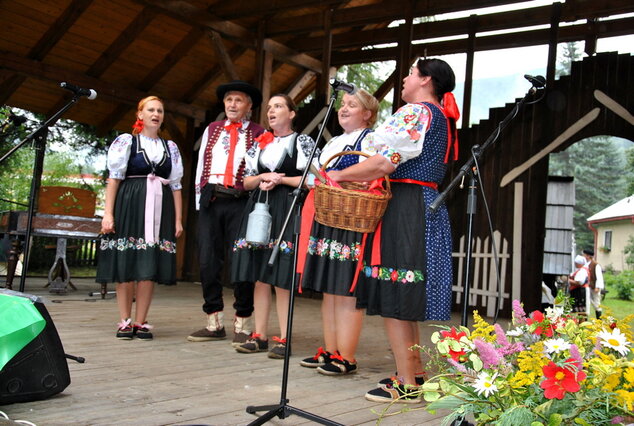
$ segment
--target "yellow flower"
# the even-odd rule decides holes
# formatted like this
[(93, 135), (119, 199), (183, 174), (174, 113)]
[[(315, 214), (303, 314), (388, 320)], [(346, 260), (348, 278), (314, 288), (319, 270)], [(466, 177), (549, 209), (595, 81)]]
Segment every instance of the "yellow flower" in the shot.
[(634, 407), (634, 392), (630, 392), (625, 390), (617, 390), (615, 392), (617, 396), (617, 400), (622, 404), (626, 405), (628, 411), (632, 411)]
[(516, 389), (531, 385), (537, 383), (537, 379), (541, 377), (534, 373), (536, 372), (529, 372), (519, 371), (509, 379), (509, 384), (512, 388)]
[(613, 375), (608, 375), (605, 379), (605, 380), (604, 384), (602, 388), (608, 392), (612, 391), (619, 385), (620, 381), (620, 377), (616, 374), (611, 374)]
[(623, 376), (627, 383), (627, 388), (631, 388), (634, 387), (634, 368), (630, 367), (625, 370)]
[(531, 373), (536, 374), (541, 377), (543, 366), (547, 365), (550, 360), (544, 355), (544, 345), (541, 341), (534, 344), (526, 351), (521, 352), (517, 357), (517, 361), (520, 371), (529, 374)]
[(474, 325), (474, 330), (471, 334), (471, 338), (472, 342), (475, 338), (480, 338), (483, 340), (491, 343), (496, 341), (495, 330), (494, 326), (487, 323), (479, 314), (477, 310), (473, 311)]

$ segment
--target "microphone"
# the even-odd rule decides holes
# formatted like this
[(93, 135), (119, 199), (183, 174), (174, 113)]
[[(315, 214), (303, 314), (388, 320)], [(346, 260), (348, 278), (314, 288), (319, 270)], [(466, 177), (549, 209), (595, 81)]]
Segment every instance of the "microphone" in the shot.
[(334, 78), (330, 78), (330, 84), (333, 88), (335, 90), (345, 91), (347, 93), (351, 95), (355, 94), (357, 90), (357, 88), (355, 84), (341, 81)]
[(59, 86), (72, 92), (78, 96), (86, 96), (89, 100), (93, 100), (97, 97), (97, 93), (95, 90), (82, 88), (65, 82), (61, 82)]
[(538, 76), (532, 76), (527, 74), (523, 76), (526, 79), (535, 87), (537, 88), (541, 88), (545, 87), (546, 83), (546, 79), (542, 76), (536, 75)]

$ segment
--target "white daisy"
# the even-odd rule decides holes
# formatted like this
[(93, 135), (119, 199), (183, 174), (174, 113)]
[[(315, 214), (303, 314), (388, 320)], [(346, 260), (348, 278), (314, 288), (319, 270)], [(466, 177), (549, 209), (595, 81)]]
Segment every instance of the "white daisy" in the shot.
[(565, 350), (570, 349), (571, 345), (562, 338), (553, 339), (545, 340), (544, 343), (547, 353), (559, 353)]
[(525, 330), (521, 327), (517, 327), (517, 328), (507, 331), (506, 334), (508, 336), (517, 337), (521, 336), (525, 334)]
[(498, 374), (499, 373), (495, 373), (492, 377), (486, 372), (480, 372), (477, 377), (476, 381), (474, 382), (473, 386), (476, 390), (478, 395), (484, 394), (485, 398), (492, 394), (496, 392), (498, 389), (494, 382)]
[(556, 320), (561, 317), (564, 313), (564, 308), (561, 306), (556, 306), (552, 307), (549, 307), (545, 309), (546, 317), (552, 321)]
[(604, 329), (604, 330), (597, 334), (600, 339), (601, 339), (600, 344), (606, 347), (616, 350), (621, 356), (625, 356), (630, 350), (627, 346), (629, 346), (631, 342), (628, 341), (626, 336), (620, 332), (619, 328), (614, 328), (611, 332)]

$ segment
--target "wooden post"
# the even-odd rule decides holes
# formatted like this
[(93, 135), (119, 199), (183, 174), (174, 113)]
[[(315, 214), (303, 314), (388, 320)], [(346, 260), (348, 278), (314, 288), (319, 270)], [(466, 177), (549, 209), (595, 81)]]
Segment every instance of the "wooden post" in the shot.
[(413, 34), (413, 4), (410, 0), (405, 7), (407, 7), (405, 23), (399, 27), (399, 54), (396, 66), (394, 85), (393, 108), (394, 113), (403, 103), (400, 94), (401, 81), (408, 75), (411, 64), (411, 55), (412, 50), (411, 46)]
[(253, 112), (253, 117), (258, 120), (259, 124), (266, 125), (266, 108), (264, 105), (269, 99), (271, 95), (271, 80), (273, 65), (273, 56), (264, 46), (266, 36), (265, 31), (265, 22), (261, 21), (258, 27), (258, 38), (256, 54), (256, 86), (261, 90), (263, 101), (263, 105), (257, 110)]
[(330, 65), (332, 49), (332, 9), (329, 8), (324, 11), (324, 38), (322, 48), (322, 55), (321, 74), (318, 79), (316, 94), (318, 105), (327, 105), (330, 91), (329, 81), (330, 77)]
[(555, 77), (557, 53), (557, 49), (559, 29), (559, 24), (561, 16), (561, 3), (553, 3), (552, 8), (550, 35), (547, 65), (547, 87), (552, 87)]
[(476, 14), (469, 16), (469, 31), (467, 51), (467, 56), (465, 74), (465, 80), (462, 111), (462, 128), (468, 128), (470, 120), (470, 113), (472, 98), (473, 76), (475, 46), (475, 42), (477, 29), (478, 18)]

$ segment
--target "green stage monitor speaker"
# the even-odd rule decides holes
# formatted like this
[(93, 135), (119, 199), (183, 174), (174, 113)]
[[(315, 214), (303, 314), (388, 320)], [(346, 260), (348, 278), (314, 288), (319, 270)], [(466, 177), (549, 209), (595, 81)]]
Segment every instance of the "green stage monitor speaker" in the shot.
[(45, 321), (44, 329), (6, 363), (0, 371), (0, 405), (45, 399), (63, 391), (70, 383), (70, 376), (63, 346), (49, 313), (39, 297), (6, 289), (0, 289), (0, 295), (18, 298), (25, 298), (31, 301)]

